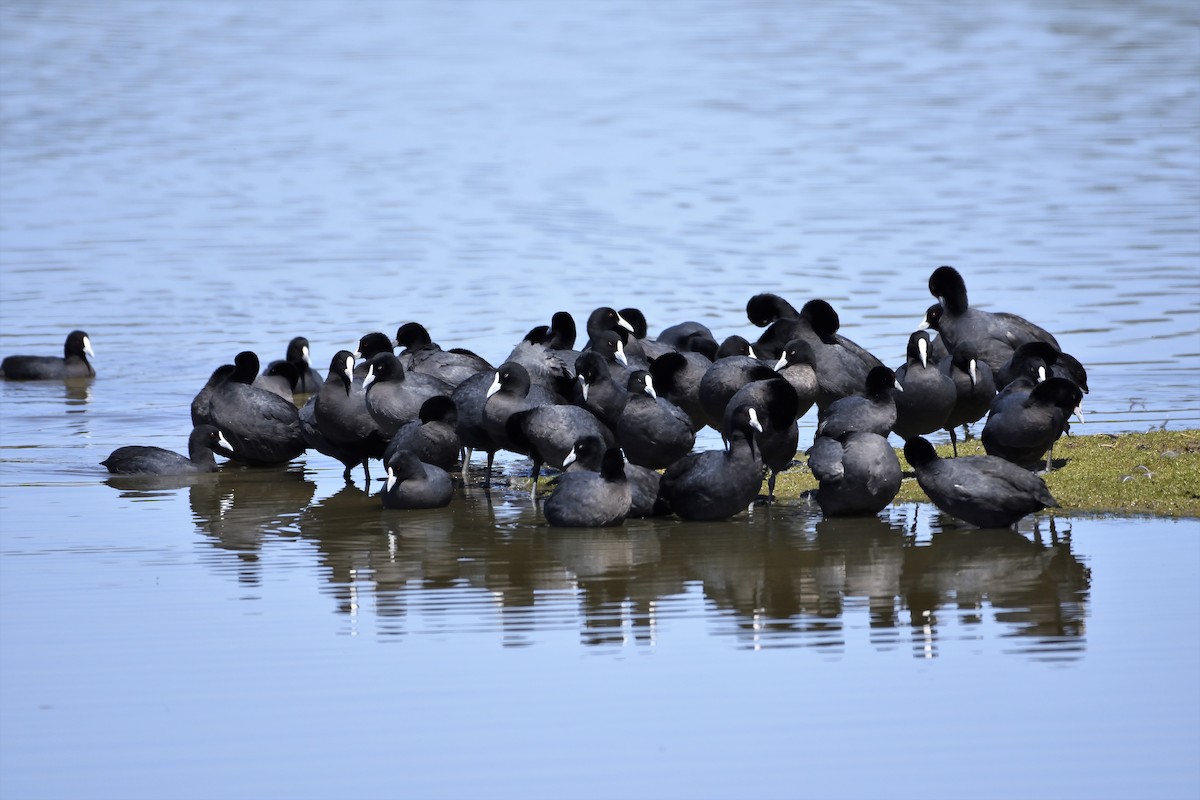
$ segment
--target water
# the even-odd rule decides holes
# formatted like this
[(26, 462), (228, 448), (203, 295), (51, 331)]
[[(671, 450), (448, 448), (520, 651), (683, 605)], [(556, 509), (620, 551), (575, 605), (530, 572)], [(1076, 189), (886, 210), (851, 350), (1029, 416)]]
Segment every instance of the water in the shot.
[(79, 385), (0, 385), (0, 797), (414, 796), (960, 796), (1181, 797), (1200, 788), (1200, 547), (1196, 522), (1061, 514), (1025, 520), (1013, 534), (966, 535), (925, 505), (897, 505), (871, 520), (833, 524), (798, 502), (705, 526), (664, 519), (601, 532), (552, 532), (522, 493), (472, 487), (439, 513), (385, 513), (329, 459), (313, 454), (282, 470), (232, 471), (181, 485), (111, 481), (96, 463), (123, 443), (185, 448), (189, 401), (214, 367), (247, 347), (275, 359), (293, 334), (309, 336), (319, 368), (364, 333), (419, 319), (443, 346), (469, 346), (494, 361), (555, 311), (639, 305), (654, 331), (685, 318), (753, 337), (743, 306), (759, 290), (834, 303), (846, 334), (898, 365), (907, 335), (931, 301), (924, 282), (937, 264), (955, 264), (978, 306), (1020, 312), (1050, 329), (1091, 371), (1086, 432), (1196, 427), (1200, 419), (1199, 24), (1190, 4), (895, 4), (655, 3), (49, 3), (6, 3), (0, 26), (0, 353), (56, 352), (72, 327), (92, 334), (99, 378)]

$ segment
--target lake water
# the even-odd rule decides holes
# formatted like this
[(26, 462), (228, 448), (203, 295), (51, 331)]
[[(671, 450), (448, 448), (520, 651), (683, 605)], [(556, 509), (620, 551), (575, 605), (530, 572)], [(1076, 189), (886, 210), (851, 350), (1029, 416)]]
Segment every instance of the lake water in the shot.
[(1200, 787), (1200, 522), (1058, 513), (1024, 520), (1014, 532), (965, 532), (924, 504), (897, 504), (871, 520), (832, 522), (798, 501), (713, 524), (641, 520), (607, 531), (551, 531), (524, 492), (472, 485), (441, 512), (387, 513), (332, 460), (313, 453), (288, 466), (158, 485), (112, 481), (97, 462), (123, 443), (185, 449), (189, 401), (213, 369), (244, 348), (276, 359), (294, 334), (310, 338), (318, 368), (364, 333), (418, 319), (443, 346), (469, 346), (494, 362), (555, 311), (640, 306), (654, 331), (687, 318), (753, 337), (744, 302), (758, 291), (833, 302), (847, 335), (899, 365), (907, 336), (931, 301), (925, 279), (943, 262), (962, 270), (976, 306), (1020, 312), (1050, 329), (1090, 370), (1084, 433), (1200, 427), (1200, 28), (1192, 3), (787, 4), (771, 2), (314, 2), (9, 2), (0, 16), (0, 353), (57, 352), (72, 327), (92, 334), (98, 378), (78, 385), (0, 383), (0, 797), (922, 797), (1188, 798)]

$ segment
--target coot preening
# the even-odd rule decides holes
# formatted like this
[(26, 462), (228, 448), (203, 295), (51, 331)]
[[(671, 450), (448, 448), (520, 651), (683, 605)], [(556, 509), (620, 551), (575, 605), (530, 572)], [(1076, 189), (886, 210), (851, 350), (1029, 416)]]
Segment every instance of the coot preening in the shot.
[(456, 348), (445, 350), (432, 340), (428, 331), (421, 323), (409, 322), (398, 327), (395, 340), (397, 346), (405, 348), (399, 355), (405, 369), (410, 372), (418, 372), (433, 376), (455, 387), (477, 372), (495, 370), (490, 363), (470, 350)]
[(231, 444), (234, 459), (251, 466), (271, 465), (285, 463), (301, 455), (306, 449), (296, 406), (275, 394), (252, 385), (259, 372), (259, 358), (251, 351), (242, 351), (234, 358), (234, 368), (224, 381), (213, 387), (210, 399), (209, 421), (220, 430)]
[(384, 462), (389, 461), (392, 454), (399, 450), (410, 450), (423, 462), (436, 466), (449, 471), (459, 457), (462, 446), (457, 430), (458, 415), (455, 402), (450, 398), (438, 394), (422, 403), (418, 419), (402, 424), (390, 441), (384, 453)]
[(892, 501), (900, 488), (902, 476), (900, 464), (894, 450), (885, 437), (872, 432), (853, 431), (836, 438), (824, 436), (817, 437), (807, 454), (809, 467), (820, 484), (814, 495), (825, 516), (861, 516), (877, 514)]
[(1081, 402), (1082, 394), (1078, 386), (1064, 378), (1052, 377), (1036, 385), (1027, 378), (1019, 378), (1011, 383), (993, 400), (988, 418), (980, 438), (986, 452), (1019, 465), (1031, 467), (1037, 465), (1042, 456), (1046, 455), (1045, 470), (1051, 470), (1053, 444), (1069, 429), (1069, 417)]

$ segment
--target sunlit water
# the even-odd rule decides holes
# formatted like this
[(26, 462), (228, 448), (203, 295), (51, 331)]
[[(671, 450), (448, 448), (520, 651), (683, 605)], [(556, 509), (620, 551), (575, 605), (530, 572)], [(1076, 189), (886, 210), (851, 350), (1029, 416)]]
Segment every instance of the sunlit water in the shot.
[(978, 306), (1020, 312), (1049, 328), (1091, 371), (1085, 433), (1200, 425), (1200, 147), (1200, 26), (1189, 4), (1017, 4), (539, 3), (6, 3), (0, 23), (0, 353), (56, 352), (72, 327), (92, 334), (99, 378), (80, 384), (0, 384), (0, 797), (514, 796), (1184, 797), (1200, 790), (1200, 539), (1196, 520), (1102, 519), (1064, 512), (1027, 519), (1012, 533), (963, 532), (927, 505), (898, 505), (867, 521), (830, 523), (801, 501), (759, 508), (716, 526), (657, 519), (603, 531), (552, 531), (523, 492), (472, 485), (443, 512), (391, 513), (317, 453), (279, 470), (235, 470), (178, 484), (111, 480), (97, 462), (123, 443), (185, 449), (189, 402), (214, 367), (244, 348), (275, 359), (294, 334), (310, 338), (318, 368), (364, 333), (419, 319), (444, 346), (469, 346), (494, 362), (556, 310), (640, 306), (654, 331), (686, 318), (753, 337), (744, 302), (759, 290), (833, 302), (847, 334), (895, 365), (930, 298), (924, 282), (937, 264), (955, 264)]

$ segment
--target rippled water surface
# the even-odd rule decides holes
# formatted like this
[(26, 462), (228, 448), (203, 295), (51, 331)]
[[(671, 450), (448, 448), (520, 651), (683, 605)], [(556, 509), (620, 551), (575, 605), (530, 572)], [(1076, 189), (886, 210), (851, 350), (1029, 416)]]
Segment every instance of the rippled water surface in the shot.
[(899, 365), (907, 336), (930, 303), (928, 272), (946, 262), (964, 272), (974, 305), (1022, 313), (1050, 329), (1090, 370), (1086, 433), (1200, 426), (1200, 23), (1190, 3), (791, 4), (767, 2), (520, 2), (188, 2), (5, 3), (0, 18), (0, 353), (56, 352), (72, 327), (92, 334), (98, 378), (77, 384), (0, 384), (0, 797), (797, 797), (1189, 797), (1200, 791), (1200, 543), (1198, 522), (1044, 514), (1009, 532), (964, 532), (927, 505), (895, 505), (875, 519), (832, 523), (798, 500), (707, 526), (657, 519), (602, 531), (552, 531), (523, 492), (472, 484), (441, 512), (387, 513), (332, 460), (312, 453), (286, 467), (159, 483), (110, 479), (97, 462), (123, 443), (185, 449), (191, 398), (214, 368), (245, 348), (276, 359), (294, 334), (310, 338), (318, 367), (364, 333), (418, 319), (445, 346), (468, 346), (494, 362), (555, 311), (640, 306), (654, 331), (687, 318), (753, 337), (744, 302), (760, 290), (834, 303), (845, 334)]

